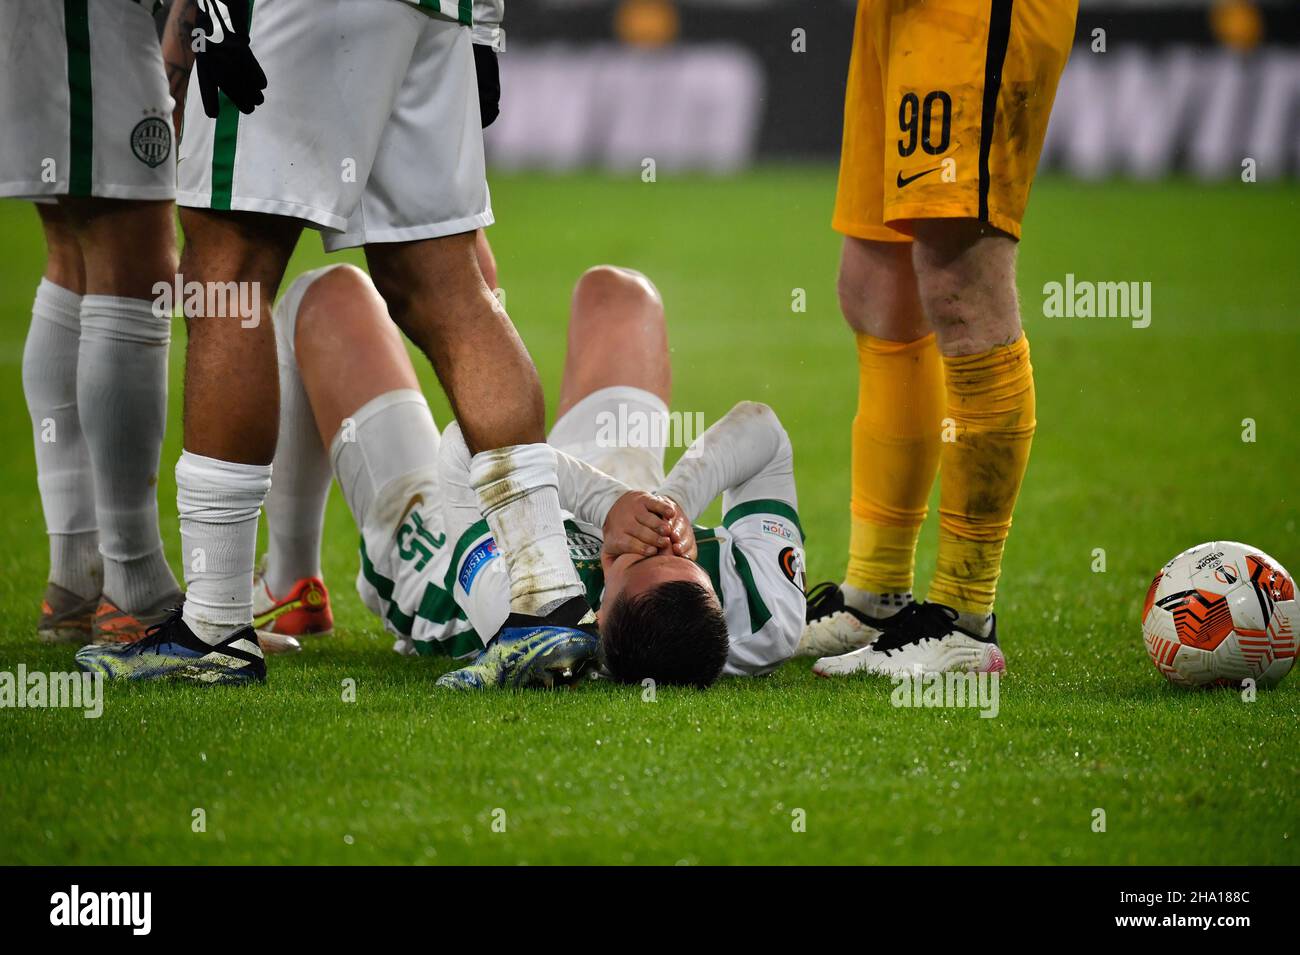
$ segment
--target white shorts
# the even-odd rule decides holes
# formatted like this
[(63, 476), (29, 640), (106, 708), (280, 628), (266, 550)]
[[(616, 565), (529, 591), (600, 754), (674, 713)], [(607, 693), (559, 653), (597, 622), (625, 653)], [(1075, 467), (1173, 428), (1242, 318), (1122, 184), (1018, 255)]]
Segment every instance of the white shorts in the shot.
[(556, 421), (548, 437), (549, 444), (575, 458), (584, 461), (636, 490), (653, 491), (663, 483), (665, 450), (669, 432), (669, 413), (664, 401), (649, 391), (631, 386), (612, 386), (597, 390), (585, 396)]
[(170, 200), (175, 196), (175, 161), (172, 145), (172, 102), (152, 15), (136, 0), (1, 0), (0, 5), (0, 181), (0, 197), (90, 196), (119, 199)]
[(323, 231), (324, 246), (329, 251), (366, 244), (411, 241), (473, 231), (493, 222), (485, 174), (481, 123), (469, 29), (392, 0), (254, 0), (250, 30), (250, 44), (267, 76), (266, 101), (246, 116), (225, 100), (217, 121), (204, 115), (195, 71), (188, 92), (179, 161), (179, 205), (272, 214), (303, 220)]

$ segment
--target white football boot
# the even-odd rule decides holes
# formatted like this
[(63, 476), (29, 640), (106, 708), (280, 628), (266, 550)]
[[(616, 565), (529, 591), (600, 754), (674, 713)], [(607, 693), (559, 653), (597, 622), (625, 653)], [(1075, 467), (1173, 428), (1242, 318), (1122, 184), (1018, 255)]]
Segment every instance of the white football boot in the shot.
[(996, 617), (991, 617), (987, 635), (977, 634), (957, 626), (958, 612), (951, 607), (929, 602), (909, 605), (888, 620), (882, 633), (869, 645), (845, 654), (822, 657), (812, 667), (814, 674), (825, 677), (862, 672), (890, 676), (912, 676), (917, 674), (949, 672), (1003, 672), (1006, 668), (1005, 660), (996, 640)]
[(822, 582), (808, 592), (806, 623), (794, 655), (798, 657), (821, 657), (842, 654), (870, 645), (887, 627), (889, 619), (872, 617), (847, 604), (841, 585), (831, 582)]

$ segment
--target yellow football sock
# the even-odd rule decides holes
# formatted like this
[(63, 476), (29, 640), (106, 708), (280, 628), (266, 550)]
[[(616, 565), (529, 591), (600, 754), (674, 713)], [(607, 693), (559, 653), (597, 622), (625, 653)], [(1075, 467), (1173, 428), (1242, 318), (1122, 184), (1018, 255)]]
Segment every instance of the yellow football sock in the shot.
[(852, 483), (850, 544), (846, 584), (873, 593), (909, 592), (912, 588), (916, 542), (924, 519), (940, 456), (940, 425), (945, 403), (942, 365), (933, 335), (908, 343), (893, 342), (859, 334), (857, 341), (860, 374), (858, 406), (852, 429)]
[(1017, 342), (975, 355), (944, 358), (950, 432), (943, 436), (941, 462), (940, 532), (937, 564), (928, 599), (974, 615), (992, 612), (1005, 541), (1009, 532), (1013, 510), (1026, 469), (1035, 425), (1035, 393), (1027, 339), (1022, 336)]

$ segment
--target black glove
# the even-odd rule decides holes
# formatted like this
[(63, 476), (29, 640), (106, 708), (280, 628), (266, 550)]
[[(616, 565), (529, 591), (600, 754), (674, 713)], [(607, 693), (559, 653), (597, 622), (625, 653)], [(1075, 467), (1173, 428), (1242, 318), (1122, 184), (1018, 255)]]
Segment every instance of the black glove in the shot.
[(482, 127), (487, 128), (499, 116), (500, 88), (499, 67), (496, 52), (489, 45), (473, 44), (473, 50), (478, 89)]
[(219, 92), (224, 93), (242, 113), (247, 114), (264, 102), (263, 90), (268, 86), (266, 76), (249, 47), (249, 3), (245, 0), (198, 0), (199, 12), (197, 26), (204, 31), (203, 51), (196, 51), (196, 64), (204, 110), (209, 118), (218, 118), (220, 108)]

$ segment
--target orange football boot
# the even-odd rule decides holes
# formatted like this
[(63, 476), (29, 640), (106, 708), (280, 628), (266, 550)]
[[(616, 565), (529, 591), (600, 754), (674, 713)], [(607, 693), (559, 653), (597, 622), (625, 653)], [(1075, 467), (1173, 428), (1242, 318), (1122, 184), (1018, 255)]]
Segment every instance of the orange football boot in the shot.
[[(295, 638), (309, 636), (327, 636), (333, 631), (333, 619), (327, 588), (322, 580), (314, 577), (301, 579), (295, 582), (284, 596), (278, 598), (270, 592), (261, 573), (255, 576), (254, 586), (253, 625), (266, 650), (269, 637)], [(274, 647), (269, 652), (281, 652), (299, 649), (296, 640), (287, 640), (284, 648)]]
[(93, 620), (101, 597), (82, 598), (55, 583), (47, 583), (37, 627), (38, 639), (45, 644), (72, 644), (83, 645), (91, 642), (93, 631)]
[(141, 611), (130, 613), (124, 611), (105, 595), (101, 597), (94, 617), (92, 642), (96, 644), (131, 643), (143, 638), (147, 629), (166, 620), (172, 611), (184, 603), (184, 595), (179, 591), (161, 599), (151, 606)]

